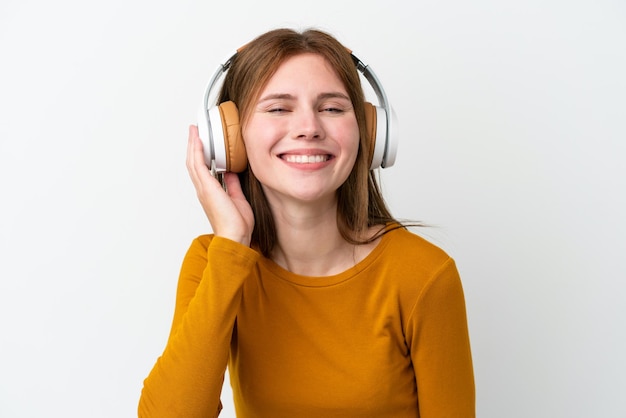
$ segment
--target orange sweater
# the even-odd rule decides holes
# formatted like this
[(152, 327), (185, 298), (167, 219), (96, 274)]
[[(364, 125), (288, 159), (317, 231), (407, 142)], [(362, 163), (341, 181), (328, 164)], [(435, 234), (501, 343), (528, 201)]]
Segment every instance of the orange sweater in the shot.
[(139, 405), (139, 417), (215, 417), (220, 411), (220, 394), (225, 370), (228, 362), (238, 417), (423, 417), (475, 417), (474, 383), (463, 292), (454, 262), (443, 251), (408, 231), (400, 229), (388, 233), (365, 259), (349, 270), (331, 277), (304, 277), (289, 272), (249, 248), (220, 237), (201, 236), (192, 243), (182, 266), (171, 334), (164, 352), (145, 381)]

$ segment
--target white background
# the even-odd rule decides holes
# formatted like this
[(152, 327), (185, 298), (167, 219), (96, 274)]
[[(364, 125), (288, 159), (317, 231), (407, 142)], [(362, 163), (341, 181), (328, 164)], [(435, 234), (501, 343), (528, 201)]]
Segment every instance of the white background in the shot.
[(396, 166), (382, 173), (385, 193), (395, 215), (432, 224), (421, 232), (456, 257), (465, 287), (475, 367), (478, 417), (626, 417), (626, 367), (625, 172), (622, 162), (626, 153), (626, 5), (622, 0), (438, 1), (328, 1), (308, 2), (111, 0), (99, 2), (71, 0), (2, 0), (0, 12), (0, 417), (133, 417), (143, 381), (164, 346), (172, 315), (178, 269), (192, 238), (209, 230), (184, 167), (187, 126), (192, 122), (207, 79), (229, 53), (263, 31), (280, 26), (300, 28), (314, 26), (331, 32), (375, 68), (401, 121), (401, 147)]

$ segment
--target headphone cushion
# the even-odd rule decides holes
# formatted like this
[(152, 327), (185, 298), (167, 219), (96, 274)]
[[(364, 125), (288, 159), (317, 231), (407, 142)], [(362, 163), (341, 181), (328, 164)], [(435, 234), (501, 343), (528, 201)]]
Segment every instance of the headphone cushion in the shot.
[(224, 139), (226, 155), (226, 170), (231, 172), (238, 173), (243, 172), (247, 167), (247, 158), (243, 139), (240, 126), (239, 113), (235, 103), (231, 101), (220, 103), (219, 108), (224, 135)]

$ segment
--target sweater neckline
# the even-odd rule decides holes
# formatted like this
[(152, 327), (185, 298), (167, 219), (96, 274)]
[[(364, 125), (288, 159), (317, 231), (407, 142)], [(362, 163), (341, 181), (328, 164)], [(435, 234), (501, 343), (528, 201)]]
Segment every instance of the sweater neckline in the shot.
[(262, 257), (259, 261), (261, 267), (269, 272), (272, 277), (297, 285), (307, 287), (324, 287), (336, 285), (351, 279), (367, 268), (377, 259), (387, 246), (390, 239), (390, 235), (396, 231), (394, 229), (383, 234), (378, 243), (367, 256), (353, 266), (342, 272), (334, 275), (326, 276), (310, 276), (300, 275), (287, 270), (269, 258)]

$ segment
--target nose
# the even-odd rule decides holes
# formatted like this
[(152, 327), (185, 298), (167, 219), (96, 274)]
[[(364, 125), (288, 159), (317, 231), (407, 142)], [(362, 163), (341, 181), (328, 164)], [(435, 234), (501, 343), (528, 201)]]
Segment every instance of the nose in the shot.
[(313, 109), (304, 110), (302, 109), (293, 113), (293, 128), (292, 126), (293, 137), (297, 139), (306, 139), (311, 140), (316, 139), (320, 139), (324, 136), (323, 126), (320, 119), (320, 113)]

